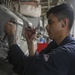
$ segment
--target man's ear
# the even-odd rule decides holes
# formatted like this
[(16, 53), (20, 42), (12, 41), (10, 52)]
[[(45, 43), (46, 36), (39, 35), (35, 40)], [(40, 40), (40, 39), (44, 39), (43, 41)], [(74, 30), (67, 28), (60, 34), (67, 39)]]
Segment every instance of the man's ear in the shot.
[(63, 27), (67, 26), (69, 24), (69, 20), (70, 19), (67, 18), (63, 19), (62, 26)]

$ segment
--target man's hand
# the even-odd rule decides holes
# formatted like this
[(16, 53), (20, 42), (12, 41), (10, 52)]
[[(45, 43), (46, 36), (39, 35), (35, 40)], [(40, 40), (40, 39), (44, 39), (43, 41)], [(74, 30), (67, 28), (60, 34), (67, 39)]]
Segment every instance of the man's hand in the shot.
[(16, 44), (16, 25), (10, 22), (6, 23), (4, 26), (4, 30), (8, 37), (9, 46), (14, 45), (12, 44)]
[(4, 30), (7, 35), (15, 34), (16, 30), (16, 25), (10, 22), (6, 23), (4, 26)]
[(36, 29), (29, 27), (28, 27), (23, 30), (23, 34), (27, 41), (28, 42), (33, 41), (35, 39), (36, 35)]
[(34, 56), (35, 52), (34, 43), (33, 39), (34, 40), (36, 36), (36, 29), (29, 27), (25, 28), (25, 29), (23, 33), (25, 38), (26, 38), (28, 46), (29, 54), (30, 56)]

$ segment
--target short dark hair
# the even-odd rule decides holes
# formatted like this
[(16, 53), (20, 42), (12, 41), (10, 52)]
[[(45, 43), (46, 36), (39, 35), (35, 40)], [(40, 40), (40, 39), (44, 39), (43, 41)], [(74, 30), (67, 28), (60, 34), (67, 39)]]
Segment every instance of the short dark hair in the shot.
[(48, 17), (52, 12), (56, 17), (57, 17), (59, 21), (60, 21), (65, 18), (68, 18), (69, 20), (69, 26), (68, 24), (69, 28), (70, 29), (71, 29), (73, 24), (74, 18), (74, 12), (72, 8), (69, 4), (65, 3), (64, 3), (62, 4), (61, 4), (51, 8), (51, 9), (48, 10), (47, 15), (47, 19)]

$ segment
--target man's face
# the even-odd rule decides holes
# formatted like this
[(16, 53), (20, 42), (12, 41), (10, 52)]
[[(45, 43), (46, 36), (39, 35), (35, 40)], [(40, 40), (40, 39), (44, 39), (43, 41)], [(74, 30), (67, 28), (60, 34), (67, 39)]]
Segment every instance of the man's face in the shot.
[(60, 39), (57, 37), (60, 37), (62, 32), (62, 21), (59, 22), (57, 18), (57, 17), (52, 14), (50, 14), (48, 18), (48, 25), (46, 27), (48, 34), (50, 38), (51, 39), (56, 40), (57, 38)]

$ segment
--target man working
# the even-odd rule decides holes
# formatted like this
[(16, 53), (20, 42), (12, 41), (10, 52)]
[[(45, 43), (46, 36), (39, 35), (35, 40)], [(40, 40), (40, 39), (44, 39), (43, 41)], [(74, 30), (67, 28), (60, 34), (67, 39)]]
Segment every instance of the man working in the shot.
[(4, 29), (8, 36), (9, 46), (8, 59), (10, 63), (14, 65), (14, 71), (20, 75), (75, 75), (75, 39), (70, 35), (70, 31), (73, 24), (74, 18), (74, 13), (72, 9), (69, 5), (64, 3), (64, 4), (59, 5), (54, 7), (49, 10), (48, 10), (47, 14), (48, 24), (46, 27), (48, 34), (50, 38), (50, 39), (54, 40), (43, 50), (42, 50), (40, 54), (38, 55), (35, 54), (34, 50), (34, 46), (33, 41), (36, 35), (35, 31), (37, 30), (31, 28), (31, 31), (27, 31), (29, 30), (25, 29), (25, 37), (27, 41), (30, 57), (29, 55), (28, 57), (25, 55), (24, 54), (16, 43), (15, 33), (16, 29), (16, 25), (13, 25), (15, 24), (9, 22), (5, 25)]

